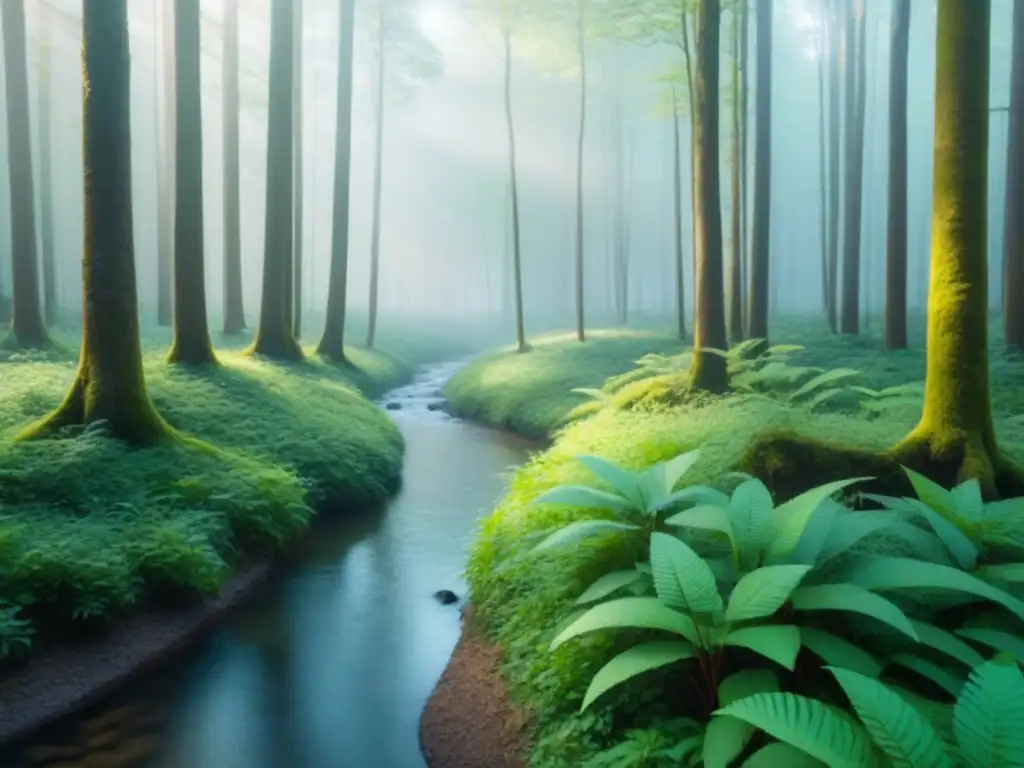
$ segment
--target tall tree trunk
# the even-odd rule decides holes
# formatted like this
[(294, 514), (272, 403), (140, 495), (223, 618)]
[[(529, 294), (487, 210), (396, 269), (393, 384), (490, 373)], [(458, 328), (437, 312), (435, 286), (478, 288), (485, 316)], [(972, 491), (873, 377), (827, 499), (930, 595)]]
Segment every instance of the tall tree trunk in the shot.
[(240, 218), (239, 91), (239, 0), (224, 0), (224, 51), (223, 55), (224, 113), (222, 122), (224, 175), (223, 188), (224, 230), (224, 304), (223, 331), (226, 336), (236, 334), (247, 328), (244, 313), (241, 250)]
[(897, 458), (930, 462), (937, 480), (977, 478), (991, 494), (1000, 468), (991, 411), (987, 331), (988, 311), (987, 221), (989, 56), (977, 54), (990, 49), (990, 0), (938, 0), (933, 203), (928, 310), (926, 388), (921, 422), (894, 451)]
[(203, 137), (200, 66), (200, 0), (175, 0), (176, 80), (176, 189), (174, 243), (174, 297), (173, 338), (166, 362), (199, 365), (216, 363), (208, 328), (205, 288), (205, 253), (203, 195)]
[(682, 201), (681, 149), (679, 109), (676, 90), (673, 85), (672, 94), (673, 118), (673, 229), (675, 252), (675, 281), (677, 332), (680, 340), (686, 340), (685, 276), (682, 228), (683, 224)]
[(699, 0), (697, 34), (696, 101), (697, 124), (695, 167), (697, 194), (697, 215), (695, 222), (698, 238), (699, 267), (697, 290), (699, 297), (693, 347), (692, 379), (695, 389), (721, 394), (729, 387), (725, 357), (705, 352), (705, 348), (724, 349), (727, 345), (724, 299), (723, 270), (723, 244), (720, 199), (719, 170), (719, 56), (720, 0)]
[(585, 311), (584, 300), (585, 296), (584, 253), (584, 214), (583, 210), (584, 196), (584, 148), (587, 104), (586, 98), (587, 78), (586, 37), (586, 0), (578, 0), (577, 40), (580, 69), (580, 103), (577, 145), (576, 183), (575, 242), (575, 269), (576, 331), (577, 339), (581, 342), (585, 341)]
[(825, 80), (826, 58), (828, 49), (827, 32), (828, 19), (827, 0), (822, 0), (823, 9), (817, 42), (818, 46), (817, 77), (819, 112), (819, 171), (820, 205), (819, 227), (820, 231), (822, 298), (822, 307), (827, 321), (832, 315), (831, 298), (834, 294), (831, 284), (828, 255), (828, 167), (826, 148), (827, 136), (826, 119)]
[[(741, 291), (746, 283), (749, 257), (748, 184), (748, 135), (749, 111), (749, 0), (739, 0), (741, 7), (740, 54), (740, 123), (741, 203), (741, 272), (740, 281)], [(745, 303), (741, 301), (741, 312), (745, 312)], [(745, 329), (746, 319), (744, 314), (743, 326)]]
[(528, 351), (529, 347), (526, 340), (524, 318), (522, 281), (521, 239), (518, 183), (516, 165), (516, 146), (512, 106), (512, 43), (512, 35), (511, 18), (504, 22), (503, 35), (504, 73), (503, 91), (508, 143), (508, 153), (511, 203), (512, 253), (514, 292), (514, 303), (518, 352)]
[(757, 69), (755, 151), (753, 217), (751, 243), (751, 258), (748, 289), (747, 338), (768, 340), (768, 327), (770, 280), (770, 255), (772, 107), (772, 62), (773, 0), (757, 0), (755, 19), (757, 29), (756, 64)]
[(154, 408), (146, 389), (139, 337), (132, 212), (129, 40), (126, 0), (83, 0), (83, 121), (84, 143), (84, 208), (85, 218), (82, 266), (83, 288), (83, 339), (76, 378), (63, 402), (54, 413), (27, 429), (21, 437), (42, 436), (69, 425), (104, 422), (109, 435), (136, 444), (152, 443), (173, 434)]
[[(265, 235), (262, 295), (258, 331), (249, 352), (277, 359), (297, 361), (303, 359), (303, 352), (293, 334), (291, 317), (285, 313), (290, 299), (288, 288), (282, 279), (290, 265), (293, 232), (292, 181), (293, 149), (294, 27), (294, 14), (290, 0), (271, 0), (271, 35), (270, 44)], [(350, 7), (351, 3), (343, 2), (343, 7)]]
[(1005, 343), (1011, 348), (1024, 349), (1024, 218), (1016, 214), (1024, 208), (1024, 2), (1014, 2), (1010, 106), (1008, 133), (1006, 203), (1004, 220), (1003, 291)]
[(351, 124), (353, 77), (355, 3), (351, 0), (340, 0), (340, 9), (338, 71), (336, 113), (335, 153), (331, 257), (325, 329), (317, 348), (318, 355), (340, 363), (345, 361), (344, 341), (347, 306), (347, 285), (348, 269), (351, 147)]
[(911, 16), (911, 0), (894, 0), (890, 71), (889, 116), (889, 174), (886, 270), (885, 340), (888, 349), (902, 349), (907, 347), (907, 188), (908, 184), (907, 147), (907, 114), (909, 39)]
[(7, 95), (7, 152), (11, 206), (12, 302), (11, 335), (3, 345), (15, 348), (44, 348), (51, 344), (43, 319), (40, 303), (34, 188), (30, 128), (24, 0), (3, 0), (0, 4), (0, 12)]
[(742, 341), (744, 334), (743, 324), (742, 255), (742, 223), (741, 144), (740, 93), (741, 89), (739, 60), (740, 56), (740, 26), (742, 22), (741, 9), (736, 5), (733, 12), (732, 43), (732, 76), (734, 92), (732, 100), (731, 155), (731, 259), (728, 274), (728, 325), (730, 341), (734, 343)]
[(44, 2), (39, 8), (42, 23), (41, 34), (38, 99), (39, 107), (38, 125), (40, 168), (40, 232), (44, 318), (47, 326), (53, 326), (57, 317), (58, 303), (56, 287), (56, 265), (55, 261), (52, 150), (52, 60), (49, 6)]
[(826, 4), (829, 57), (829, 138), (828, 157), (830, 182), (828, 206), (829, 229), (828, 258), (829, 285), (828, 324), (832, 333), (838, 333), (839, 328), (838, 307), (838, 295), (840, 224), (841, 157), (840, 150), (842, 128), (841, 91), (840, 87), (842, 35), (841, 15), (837, 3), (841, 0), (823, 0)]
[(303, 314), (302, 288), (303, 284), (304, 186), (303, 113), (304, 75), (303, 59), (304, 43), (303, 0), (294, 0), (295, 28), (295, 90), (293, 95), (294, 115), (294, 153), (293, 168), (294, 226), (292, 256), (293, 268), (287, 275), (292, 282), (289, 316), (292, 320), (293, 335), (297, 339), (301, 338)]
[(614, 170), (613, 175), (614, 180), (612, 189), (614, 230), (614, 259), (615, 305), (617, 324), (623, 326), (628, 325), (629, 313), (629, 227), (627, 205), (627, 170), (626, 145), (622, 105), (621, 82), (616, 82), (611, 110), (613, 155)]
[(860, 314), (859, 316), (863, 169), (865, 118), (866, 64), (865, 57), (866, 7), (863, 0), (848, 0), (846, 93), (847, 113), (847, 175), (842, 287), (841, 296), (840, 331), (845, 334), (859, 334)]
[[(162, 73), (162, 81), (155, 91), (162, 94), (163, 140), (158, 152), (157, 173), (158, 192), (157, 196), (158, 212), (157, 290), (157, 325), (168, 326), (172, 325), (173, 303), (173, 277), (176, 168), (175, 153), (176, 114), (174, 0), (156, 0), (161, 5), (162, 19), (158, 26), (161, 32), (160, 44), (162, 55), (161, 67), (154, 67), (155, 76), (161, 81), (158, 71)], [(162, 111), (158, 108), (158, 119)]]
[(375, 342), (379, 307), (380, 253), (382, 176), (385, 109), (386, 55), (386, 27), (387, 0), (379, 0), (378, 36), (377, 45), (377, 68), (375, 129), (373, 211), (371, 242), (368, 317), (366, 344), (367, 348), (373, 348)]
[[(681, 30), (689, 113), (691, 170), (695, 168), (697, 148), (696, 140), (697, 128), (696, 101), (696, 91), (694, 83), (693, 63), (690, 49), (689, 10), (687, 3), (681, 3)], [(694, 294), (694, 311), (695, 323), (699, 309), (700, 297), (697, 289), (701, 259), (698, 252), (699, 240), (695, 224), (691, 229)], [(690, 195), (692, 220), (696, 222), (697, 212), (697, 178), (694, 170), (690, 175)]]

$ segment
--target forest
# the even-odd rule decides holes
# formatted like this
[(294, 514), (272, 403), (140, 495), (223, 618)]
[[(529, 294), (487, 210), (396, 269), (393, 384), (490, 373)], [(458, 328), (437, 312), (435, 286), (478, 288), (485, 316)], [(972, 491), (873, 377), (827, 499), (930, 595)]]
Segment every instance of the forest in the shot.
[(0, 319), (10, 327), (0, 341), (0, 766), (524, 768), (1005, 767), (1024, 765), (1024, 226), (1012, 213), (1024, 203), (1024, 1), (978, 0), (2, 0), (0, 13)]

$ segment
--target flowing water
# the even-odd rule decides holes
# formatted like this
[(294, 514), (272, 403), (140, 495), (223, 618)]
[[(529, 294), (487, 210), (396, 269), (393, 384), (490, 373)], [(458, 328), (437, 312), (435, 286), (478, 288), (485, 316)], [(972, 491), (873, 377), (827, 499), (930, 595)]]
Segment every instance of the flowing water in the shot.
[(420, 768), (425, 765), (418, 745), (418, 721), (423, 705), (448, 660), (459, 633), (459, 608), (438, 604), (433, 592), (447, 588), (463, 596), (466, 588), (461, 578), (466, 548), (478, 517), (489, 509), (503, 491), (505, 471), (522, 462), (533, 445), (508, 435), (461, 422), (440, 411), (440, 388), (459, 364), (427, 367), (412, 385), (390, 393), (383, 401), (405, 436), (407, 447), (403, 490), (383, 512), (367, 513), (319, 528), (309, 551), (294, 568), (220, 628), (188, 658), (68, 724), (51, 730), (14, 755), (0, 758), (2, 766), (72, 768)]

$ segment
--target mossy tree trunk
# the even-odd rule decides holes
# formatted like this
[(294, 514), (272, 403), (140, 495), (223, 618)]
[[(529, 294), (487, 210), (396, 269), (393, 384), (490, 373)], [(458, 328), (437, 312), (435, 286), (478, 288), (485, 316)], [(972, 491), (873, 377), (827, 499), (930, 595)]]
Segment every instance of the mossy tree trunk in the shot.
[(49, 6), (45, 3), (40, 6), (42, 28), (40, 32), (38, 102), (38, 128), (40, 169), (39, 173), (40, 193), (40, 236), (44, 319), (47, 326), (52, 326), (56, 322), (58, 307), (54, 234), (53, 178), (52, 155), (53, 146), (52, 135), (52, 54), (50, 28)]
[[(254, 342), (247, 352), (279, 360), (296, 361), (303, 359), (303, 352), (293, 334), (292, 318), (288, 313), (288, 290), (282, 278), (290, 265), (294, 221), (292, 203), (293, 134), (294, 41), (294, 15), (290, 0), (271, 0), (271, 32), (270, 49), (265, 236), (262, 292), (259, 324)], [(342, 3), (344, 9), (350, 3)]]
[(580, 90), (579, 115), (577, 139), (575, 235), (575, 245), (574, 264), (576, 336), (579, 342), (585, 341), (585, 292), (584, 255), (584, 156), (587, 107), (586, 6), (587, 0), (577, 0), (578, 5), (577, 26), (577, 42), (580, 71)]
[(351, 138), (354, 44), (354, 2), (342, 2), (340, 15), (334, 181), (331, 258), (325, 328), (317, 349), (319, 355), (339, 363), (345, 361), (344, 343), (347, 301), (350, 196)]
[(110, 435), (134, 444), (148, 444), (174, 435), (160, 417), (148, 396), (143, 373), (138, 321), (132, 209), (129, 44), (126, 0), (83, 0), (83, 68), (84, 191), (83, 294), (83, 339), (76, 378), (64, 401), (53, 414), (27, 429), (21, 437), (43, 436), (65, 426), (103, 421)]
[(733, 10), (733, 20), (731, 42), (731, 70), (734, 93), (731, 102), (731, 209), (731, 228), (730, 261), (728, 287), (728, 328), (730, 342), (736, 343), (744, 339), (743, 316), (742, 264), (743, 260), (742, 229), (741, 142), (741, 126), (740, 111), (741, 107), (740, 43), (741, 34), (740, 27), (744, 20), (740, 6), (737, 2)]
[(911, 465), (929, 462), (940, 477), (955, 472), (957, 479), (976, 477), (989, 489), (997, 482), (999, 463), (990, 405), (987, 324), (988, 313), (987, 224), (989, 57), (977, 53), (990, 50), (990, 0), (939, 0), (937, 27), (935, 138), (932, 228), (928, 306), (926, 391), (920, 423), (892, 453)]
[(720, 199), (719, 166), (719, 62), (720, 0), (700, 0), (698, 5), (696, 85), (696, 146), (694, 174), (697, 192), (697, 213), (695, 221), (700, 262), (697, 289), (699, 297), (694, 337), (693, 358), (691, 374), (694, 388), (715, 393), (724, 392), (728, 387), (726, 360), (720, 355), (705, 353), (704, 348), (725, 349), (727, 345), (723, 276), (723, 244)]
[(224, 13), (224, 50), (223, 54), (224, 112), (222, 127), (222, 137), (224, 172), (223, 191), (224, 225), (224, 292), (223, 331), (225, 335), (238, 334), (246, 328), (243, 292), (240, 230), (240, 192), (239, 119), (240, 115), (239, 68), (239, 0), (225, 0)]
[(161, 63), (154, 71), (154, 76), (157, 81), (155, 91), (163, 96), (162, 102), (158, 102), (156, 119), (159, 125), (162, 116), (162, 141), (159, 146), (157, 165), (158, 244), (157, 257), (157, 323), (161, 326), (171, 326), (173, 311), (173, 271), (174, 251), (176, 162), (175, 157), (176, 108), (175, 61), (175, 16), (173, 0), (155, 0), (162, 11), (161, 23), (157, 25), (160, 33)]
[(675, 288), (677, 331), (678, 338), (682, 340), (686, 339), (686, 306), (684, 252), (682, 228), (683, 224), (682, 203), (682, 185), (680, 123), (679, 107), (676, 89), (673, 85), (672, 93), (673, 121), (673, 230), (675, 253)]
[(24, 0), (3, 0), (0, 5), (7, 102), (7, 148), (11, 209), (11, 227), (12, 301), (11, 334), (4, 345), (17, 348), (45, 348), (52, 343), (46, 330), (40, 305), (34, 186), (30, 129), (25, 16)]
[(166, 361), (173, 364), (204, 365), (217, 363), (209, 335), (205, 288), (205, 258), (203, 176), (203, 135), (200, 71), (200, 0), (175, 0), (176, 100), (176, 172), (174, 222), (174, 294), (173, 339)]
[(303, 306), (302, 296), (303, 280), (303, 252), (304, 216), (303, 185), (304, 181), (303, 148), (303, 77), (304, 26), (302, 8), (302, 0), (293, 0), (295, 17), (295, 88), (293, 96), (294, 124), (294, 158), (293, 162), (294, 226), (292, 255), (292, 269), (286, 273), (291, 284), (290, 309), (288, 316), (292, 318), (292, 335), (297, 339), (301, 338)]
[(906, 300), (907, 286), (907, 188), (908, 184), (907, 145), (907, 114), (909, 39), (911, 15), (911, 0), (895, 0), (893, 11), (892, 41), (890, 67), (889, 118), (889, 175), (886, 268), (885, 341), (888, 349), (904, 349), (907, 345)]
[(847, 123), (846, 148), (846, 194), (844, 218), (844, 238), (840, 322), (840, 331), (845, 334), (858, 334), (860, 329), (860, 284), (863, 165), (865, 122), (866, 65), (865, 61), (866, 5), (864, 0), (849, 0), (846, 22), (846, 66), (845, 79)]
[(372, 349), (375, 345), (378, 314), (380, 264), (381, 207), (384, 129), (385, 113), (385, 76), (387, 69), (387, 0), (379, 0), (376, 75), (376, 96), (373, 192), (373, 212), (370, 259), (370, 269), (366, 347)]
[(747, 338), (768, 340), (770, 253), (772, 120), (772, 64), (773, 0), (757, 0), (755, 14), (756, 32), (756, 83), (755, 106), (756, 114), (752, 232), (751, 239), (751, 260), (749, 273), (747, 323)]
[(1024, 216), (1017, 215), (1024, 207), (1024, 2), (1014, 2), (1008, 150), (1007, 158), (1006, 215), (1004, 219), (1003, 291), (1005, 343), (1011, 348), (1024, 349)]
[(841, 16), (837, 6), (838, 0), (825, 0), (827, 4), (826, 15), (826, 24), (828, 40), (828, 100), (829, 122), (828, 158), (830, 185), (828, 195), (828, 298), (827, 307), (829, 327), (832, 333), (839, 333), (838, 301), (840, 226), (840, 155), (842, 110), (841, 105), (841, 58), (842, 36)]

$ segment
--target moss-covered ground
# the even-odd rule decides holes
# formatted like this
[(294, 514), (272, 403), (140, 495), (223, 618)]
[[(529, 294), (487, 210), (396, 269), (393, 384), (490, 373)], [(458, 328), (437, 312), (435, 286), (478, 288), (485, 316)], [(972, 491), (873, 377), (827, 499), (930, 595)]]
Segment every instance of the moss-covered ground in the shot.
[(400, 485), (404, 443), (398, 429), (370, 399), (409, 381), (417, 364), (467, 354), (463, 345), (421, 335), (394, 334), (380, 341), (384, 349), (397, 347), (402, 358), (357, 348), (349, 349), (350, 367), (330, 366), (313, 357), (301, 365), (281, 365), (239, 354), (244, 338), (218, 345), (219, 368), (194, 369), (166, 366), (167, 332), (147, 331), (144, 366), (150, 394), (163, 417), (181, 433), (200, 440), (132, 451), (94, 429), (57, 439), (22, 441), (13, 439), (24, 426), (57, 406), (75, 375), (75, 335), (57, 336), (65, 351), (7, 356), (0, 364), (0, 668), (32, 650), (56, 636), (85, 630), (146, 607), (175, 604), (216, 590), (235, 568), (256, 554), (279, 550), (308, 526), (315, 509), (347, 510), (383, 503)]
[[(564, 483), (594, 483), (592, 476), (573, 458), (581, 454), (596, 454), (630, 468), (640, 468), (698, 447), (702, 453), (686, 482), (717, 484), (727, 472), (740, 468), (751, 444), (759, 437), (782, 433), (835, 440), (864, 449), (885, 449), (915, 425), (920, 413), (920, 397), (894, 398), (888, 406), (869, 408), (841, 401), (825, 413), (744, 395), (691, 405), (627, 411), (611, 406), (559, 430), (557, 424), (582, 401), (571, 387), (600, 388), (607, 377), (631, 370), (633, 360), (648, 352), (683, 349), (667, 335), (604, 333), (582, 344), (567, 336), (534, 341), (535, 350), (522, 356), (506, 351), (480, 358), (455, 376), (446, 390), (457, 412), (534, 436), (549, 430), (555, 442), (514, 474), (507, 495), (481, 525), (470, 555), (467, 574), (476, 611), (488, 631), (506, 650), (505, 671), (517, 700), (533, 716), (536, 727), (533, 766), (606, 765), (593, 757), (621, 737), (624, 728), (646, 726), (664, 716), (666, 678), (650, 674), (609, 695), (582, 715), (577, 712), (591, 676), (610, 658), (612, 641), (605, 633), (562, 646), (556, 654), (546, 650), (556, 627), (572, 610), (572, 602), (597, 575), (632, 563), (637, 553), (623, 550), (613, 539), (599, 540), (585, 548), (585, 556), (525, 557), (543, 534), (585, 513), (581, 510), (530, 503), (543, 491)], [(877, 337), (843, 338), (819, 331), (820, 319), (773, 322), (774, 342), (801, 344), (806, 349), (793, 357), (793, 364), (860, 370), (858, 384), (876, 389), (924, 379), (923, 324), (918, 323), (908, 351), (886, 352)], [(1019, 463), (1024, 457), (1024, 361), (1004, 354), (995, 339), (991, 362), (998, 436), (1007, 455)], [(813, 465), (805, 467), (808, 486), (819, 482)]]

